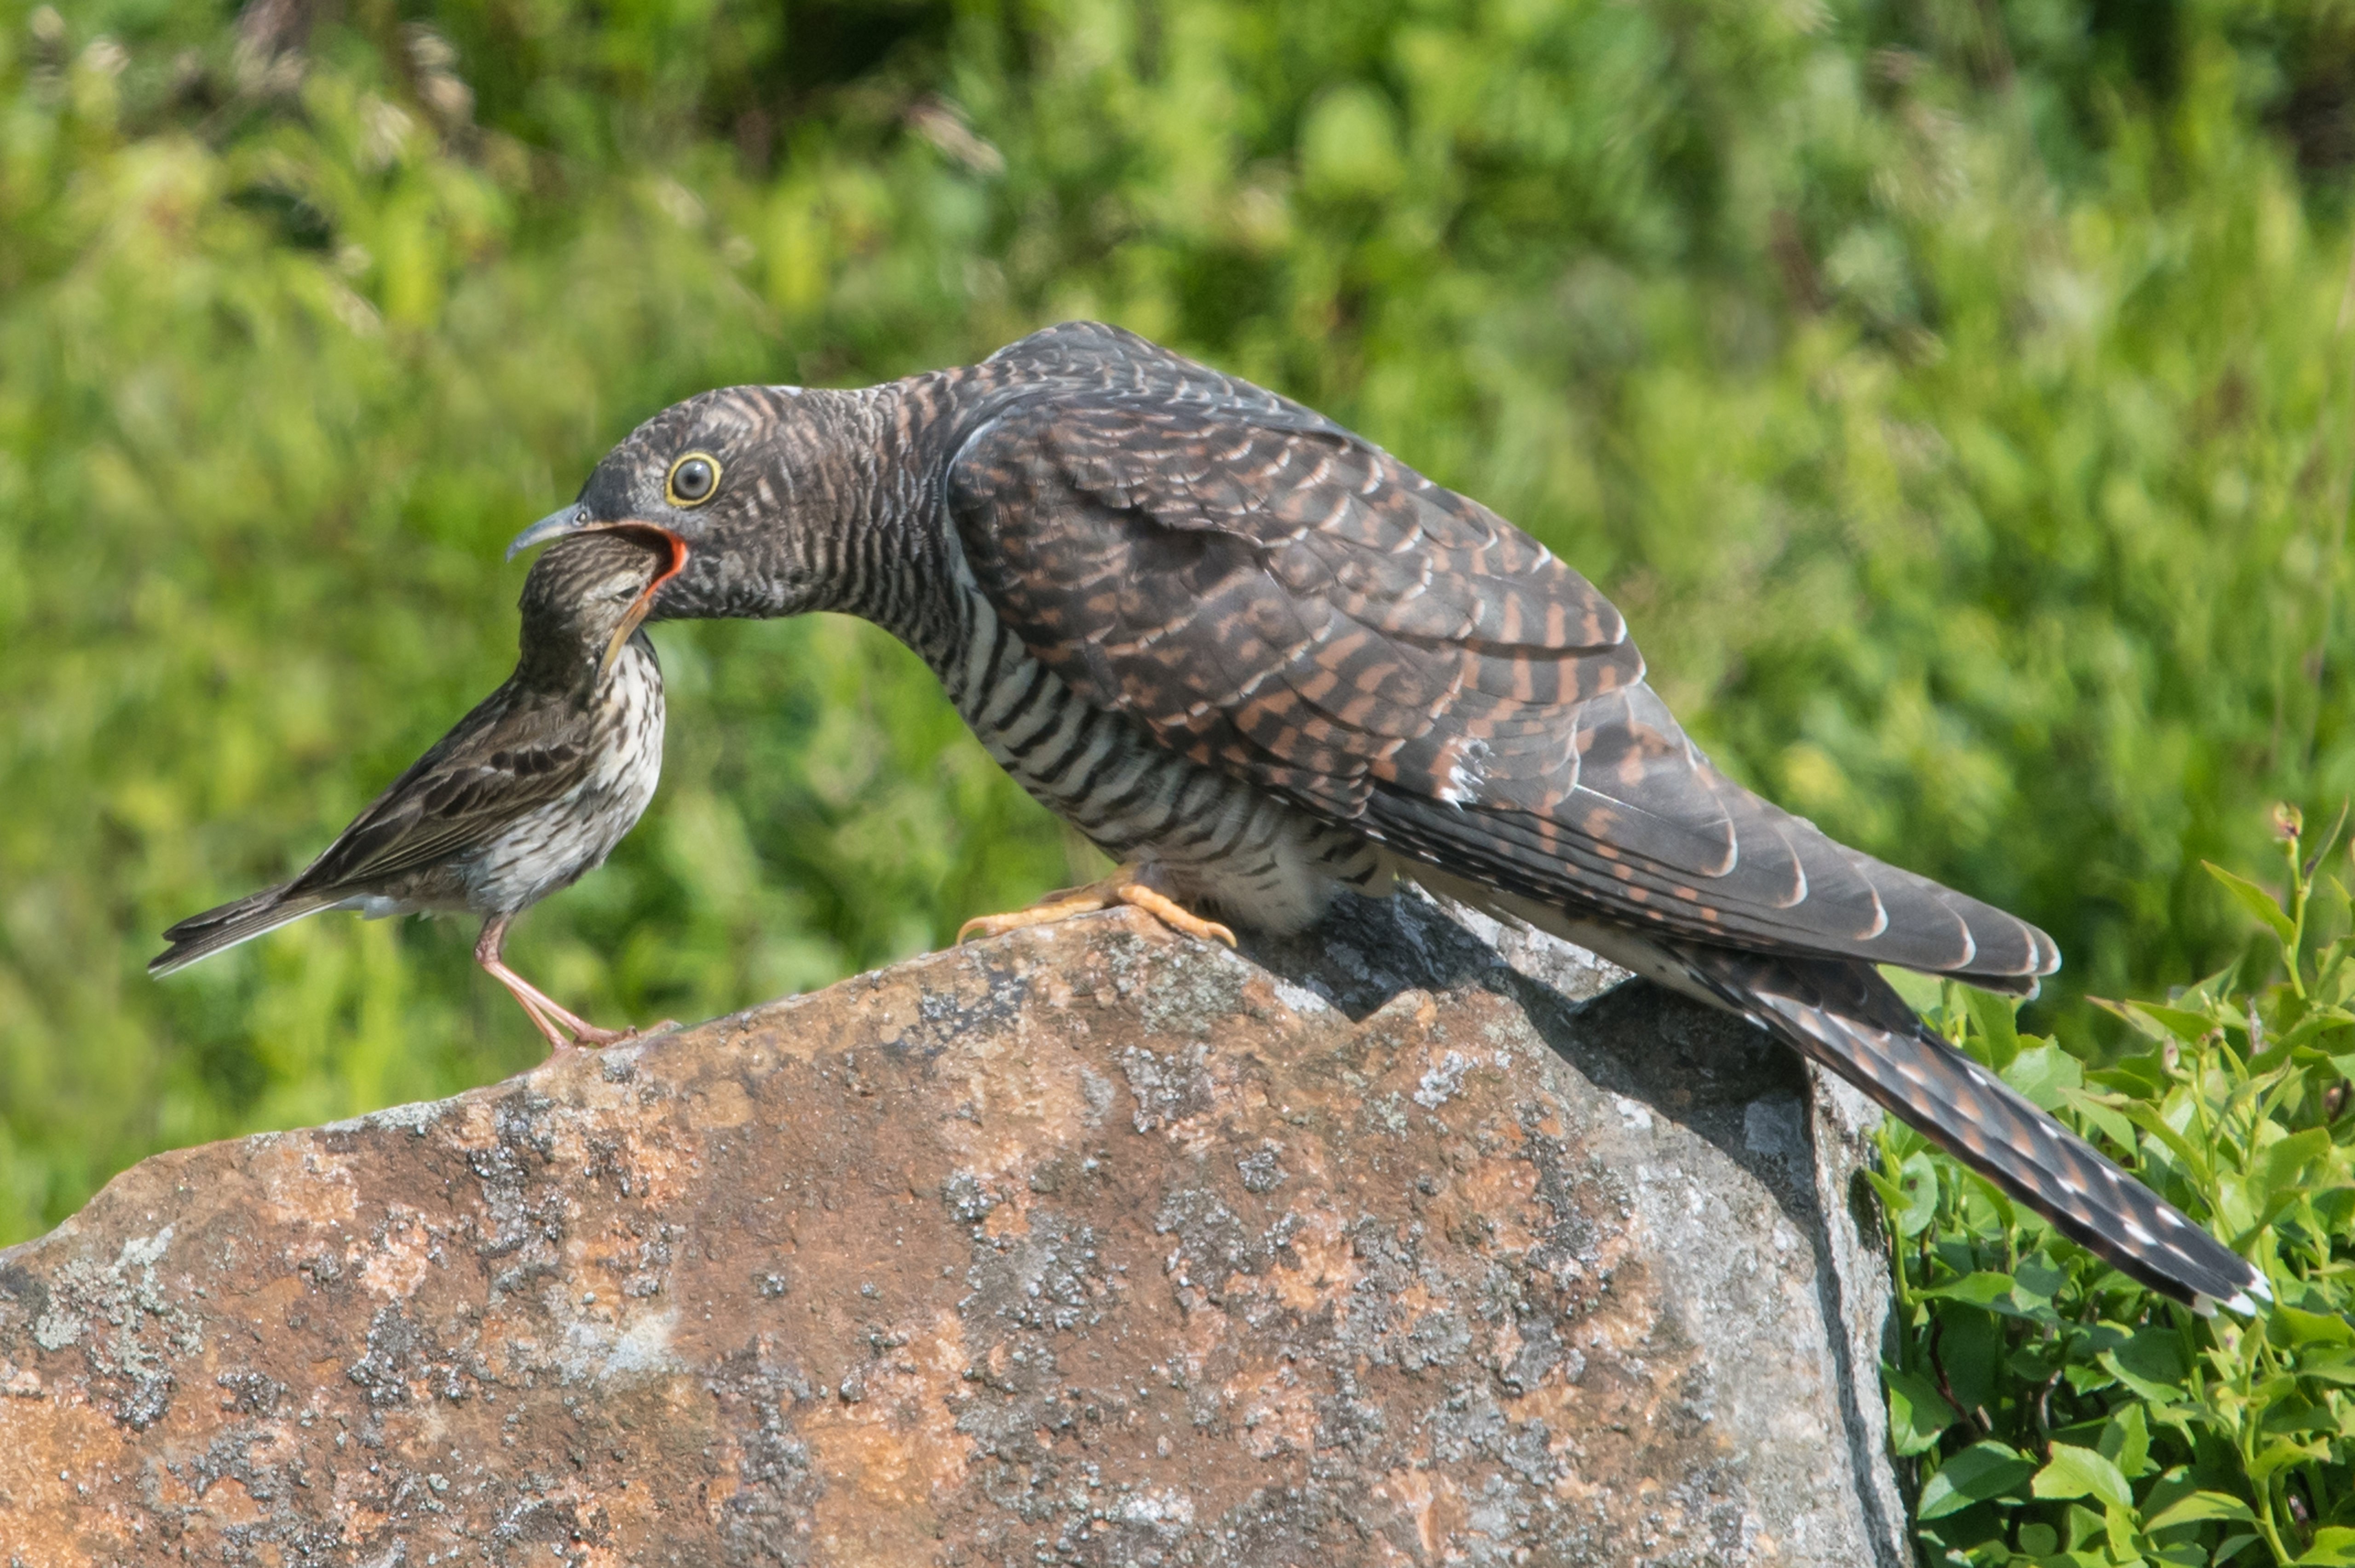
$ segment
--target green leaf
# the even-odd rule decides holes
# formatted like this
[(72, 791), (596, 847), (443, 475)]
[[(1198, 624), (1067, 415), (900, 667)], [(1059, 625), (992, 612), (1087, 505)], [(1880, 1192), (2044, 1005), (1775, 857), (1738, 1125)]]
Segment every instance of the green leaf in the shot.
[(2134, 1547), (2138, 1520), (2133, 1507), (2126, 1505), (2107, 1505), (2104, 1510), (2104, 1527), (2111, 1554), (2109, 1562), (2115, 1563), (2134, 1562), (2137, 1556)]
[(2209, 861), (2203, 860), (2202, 865), (2228, 891), (2243, 908), (2267, 926), (2284, 944), (2292, 941), (2296, 926), (2273, 896), (2257, 884)]
[(2129, 1479), (2139, 1478), (2152, 1468), (2148, 1460), (2149, 1438), (2143, 1405), (2128, 1403), (2113, 1413), (2098, 1439), (2098, 1450)]
[[(2355, 1348), (2326, 1346), (2320, 1349), (2302, 1350), (2298, 1358), (2297, 1374), (2338, 1386), (2355, 1386)], [(2276, 1306), (2268, 1317), (2277, 1317), (2283, 1309)]]
[(2138, 1001), (2126, 1004), (2127, 1008), (2159, 1024), (2166, 1033), (2187, 1044), (2196, 1044), (2217, 1028), (2216, 1022), (2206, 1015), (2163, 1004)]
[(2100, 1364), (2146, 1401), (2160, 1404), (2172, 1403), (2186, 1397), (2187, 1373), (2177, 1336), (2164, 1328), (2149, 1328), (2137, 1331), (2125, 1346), (2099, 1354)]
[(1919, 1150), (1906, 1158), (1899, 1169), (1897, 1185), (1902, 1202), (1892, 1209), (1891, 1219), (1900, 1235), (1909, 1239), (1919, 1234), (1935, 1219), (1939, 1192), (1935, 1164), (1927, 1153)]
[(2147, 1051), (2137, 1055), (2124, 1057), (2105, 1067), (2087, 1070), (2085, 1077), (2088, 1083), (2141, 1099), (2162, 1099), (2176, 1081), (2166, 1065), (2163, 1051)]
[(2032, 1495), (2041, 1499), (2068, 1499), (2089, 1498), (2109, 1505), (2130, 1509), (2132, 1502), (2131, 1488), (2116, 1466), (2095, 1450), (2055, 1443), (2051, 1449), (2051, 1460), (2032, 1478)]
[(2087, 997), (2087, 1002), (2120, 1019), (2148, 1039), (2165, 1044), (2176, 1039), (2176, 1032), (2144, 1009), (2141, 1004), (2120, 1002), (2096, 997)]
[(2021, 1256), (2011, 1272), (2014, 1282), (2013, 1296), (2019, 1300), (2046, 1305), (2069, 1283), (2069, 1272), (2055, 1264), (2048, 1253), (2039, 1251)]
[(2147, 1038), (2164, 1044), (2173, 1037), (2166, 1028), (2134, 1005), (2089, 995), (2086, 999), (2090, 1004), (2123, 1020)]
[(2159, 1140), (2190, 1172), (2196, 1179), (2204, 1183), (2212, 1179), (2212, 1165), (2207, 1155), (2196, 1147), (2182, 1134), (2168, 1123), (2155, 1106), (2130, 1104), (2121, 1108), (2133, 1123)]
[[(2314, 1313), (2278, 1304), (2267, 1313), (2268, 1335), (2277, 1343), (2292, 1347), (2320, 1346), (2355, 1346), (2355, 1328), (2341, 1317)], [(2309, 1370), (2302, 1363), (2300, 1371)]]
[(2183, 1497), (2144, 1523), (2146, 1531), (2152, 1533), (2178, 1526), (2219, 1520), (2254, 1522), (2255, 1516), (2247, 1504), (2238, 1499), (2221, 1492), (2202, 1490)]
[(2285, 1388), (2268, 1391), (2259, 1427), (2264, 1434), (2292, 1436), (2316, 1432), (2337, 1436), (2340, 1419), (2328, 1404), (2311, 1402), (2295, 1391), (2295, 1379), (2284, 1379)]
[(1998, 1301), (2008, 1298), (2013, 1287), (2013, 1280), (2009, 1275), (1990, 1271), (1977, 1271), (1945, 1285), (1917, 1292), (1922, 1298), (1952, 1300), (1977, 1307), (1988, 1307)]
[(2296, 1568), (2355, 1568), (2355, 1529), (2333, 1526), (2318, 1529), (2312, 1541), (2303, 1554), (2295, 1560)]
[(1966, 985), (1962, 991), (1969, 1015), (1987, 1047), (1990, 1067), (2002, 1075), (2021, 1050), (2016, 1025), (2017, 1000)]
[(2262, 1055), (2252, 1059), (2252, 1072), (2271, 1070), (2328, 1030), (2355, 1025), (2355, 1016), (2350, 1016), (2341, 1007), (2318, 1007), (2275, 1040)]
[(1889, 1395), (1891, 1446), (1900, 1456), (1923, 1453), (1934, 1445), (1938, 1436), (1958, 1419), (1957, 1413), (1929, 1380), (1919, 1373), (1883, 1367)]
[(2075, 1111), (2089, 1124), (2120, 1148), (2133, 1153), (2139, 1146), (2131, 1121), (2109, 1103), (2115, 1096), (2097, 1095), (2074, 1087), (2062, 1091), (2060, 1100)]
[(2015, 1089), (2041, 1108), (2049, 1112), (2060, 1105), (2066, 1092), (2080, 1087), (2083, 1078), (2083, 1064), (2054, 1045), (2048, 1043), (2019, 1050), (2009, 1068), (2001, 1074)]
[(2298, 1185), (2307, 1167), (2330, 1151), (2333, 1143), (2328, 1129), (2317, 1127), (2284, 1137), (2268, 1146), (2264, 1152), (2263, 1179), (2269, 1191)]
[(2294, 1464), (2309, 1460), (2323, 1460), (2328, 1457), (2329, 1445), (2327, 1439), (2316, 1438), (2302, 1443), (2285, 1438), (2267, 1444), (2246, 1467), (2251, 1484), (2261, 1486), (2276, 1472)]
[(1927, 1018), (1943, 1007), (1945, 983), (1935, 977), (1893, 965), (1878, 965), (1879, 972), (1915, 1012)]
[(1924, 1521), (1949, 1515), (1973, 1504), (2009, 1494), (2036, 1471), (2033, 1461), (2000, 1442), (1984, 1439), (1950, 1457), (1923, 1485), (1916, 1518)]

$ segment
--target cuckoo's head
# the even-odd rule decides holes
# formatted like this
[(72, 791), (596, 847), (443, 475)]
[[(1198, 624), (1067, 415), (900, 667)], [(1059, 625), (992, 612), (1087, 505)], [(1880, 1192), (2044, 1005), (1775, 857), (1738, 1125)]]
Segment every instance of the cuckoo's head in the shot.
[(650, 612), (655, 591), (678, 567), (683, 546), (657, 528), (617, 528), (561, 539), (533, 563), (521, 593), (520, 674), (527, 684), (550, 690), (572, 689), (583, 684), (593, 692)]
[(806, 535), (833, 516), (846, 489), (845, 448), (836, 403), (844, 394), (751, 386), (717, 389), (679, 402), (648, 419), (597, 464), (575, 503), (538, 521), (510, 543), (508, 556), (554, 539), (614, 529), (655, 530), (677, 543), (680, 564), (656, 586), (651, 618), (781, 615), (814, 607)]

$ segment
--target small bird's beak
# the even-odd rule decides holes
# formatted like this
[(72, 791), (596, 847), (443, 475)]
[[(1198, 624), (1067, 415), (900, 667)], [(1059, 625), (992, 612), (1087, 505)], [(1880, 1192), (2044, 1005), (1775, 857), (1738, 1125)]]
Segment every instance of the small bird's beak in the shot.
[(585, 521), (582, 507), (576, 504), (558, 510), (537, 521), (514, 539), (506, 549), (505, 559), (510, 560), (523, 551), (563, 536), (592, 530), (600, 525)]
[(600, 661), (594, 685), (600, 688), (610, 674), (624, 647), (644, 621), (651, 604), (653, 592), (651, 588), (640, 595), (632, 604), (613, 634)]
[[(658, 590), (684, 568), (689, 552), (686, 541), (675, 533), (645, 524), (592, 525), (588, 530), (576, 528), (561, 512), (533, 526), (510, 549), (527, 548), (527, 544), (540, 542), (531, 537), (549, 529), (541, 538), (553, 538), (566, 532), (593, 531), (601, 528), (626, 528), (658, 538), (670, 548), (669, 563), (633, 601), (610, 640), (599, 666), (595, 683), (601, 687), (631, 638), (648, 615)], [(560, 523), (566, 526), (551, 528), (549, 525)]]

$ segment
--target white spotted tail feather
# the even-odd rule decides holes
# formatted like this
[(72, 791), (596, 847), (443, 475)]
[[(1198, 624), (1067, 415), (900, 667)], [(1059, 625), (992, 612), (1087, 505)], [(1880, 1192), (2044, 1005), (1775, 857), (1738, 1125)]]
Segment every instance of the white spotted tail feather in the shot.
[(1719, 999), (1845, 1079), (1920, 1130), (1977, 1174), (2048, 1219), (2074, 1242), (2152, 1290), (2208, 1313), (2215, 1303), (2245, 1316), (2273, 1298), (2265, 1279), (2247, 1262), (1988, 1072), (1931, 1031), (1877, 972), (1860, 964), (1772, 956), (1695, 945), (1678, 950), (1693, 979)]

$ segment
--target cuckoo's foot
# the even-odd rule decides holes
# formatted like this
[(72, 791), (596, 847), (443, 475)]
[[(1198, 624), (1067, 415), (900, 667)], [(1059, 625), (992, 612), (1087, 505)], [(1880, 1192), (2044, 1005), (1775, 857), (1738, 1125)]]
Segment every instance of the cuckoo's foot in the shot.
[(1123, 867), (1110, 877), (1088, 886), (1052, 893), (1026, 910), (971, 919), (961, 927), (956, 939), (961, 943), (975, 936), (993, 937), (1017, 930), (1054, 923), (1081, 914), (1128, 904), (1150, 913), (1175, 931), (1206, 941), (1219, 941), (1232, 948), (1236, 944), (1232, 932), (1224, 925), (1192, 913), (1144, 880), (1147, 873), (1139, 867)]

